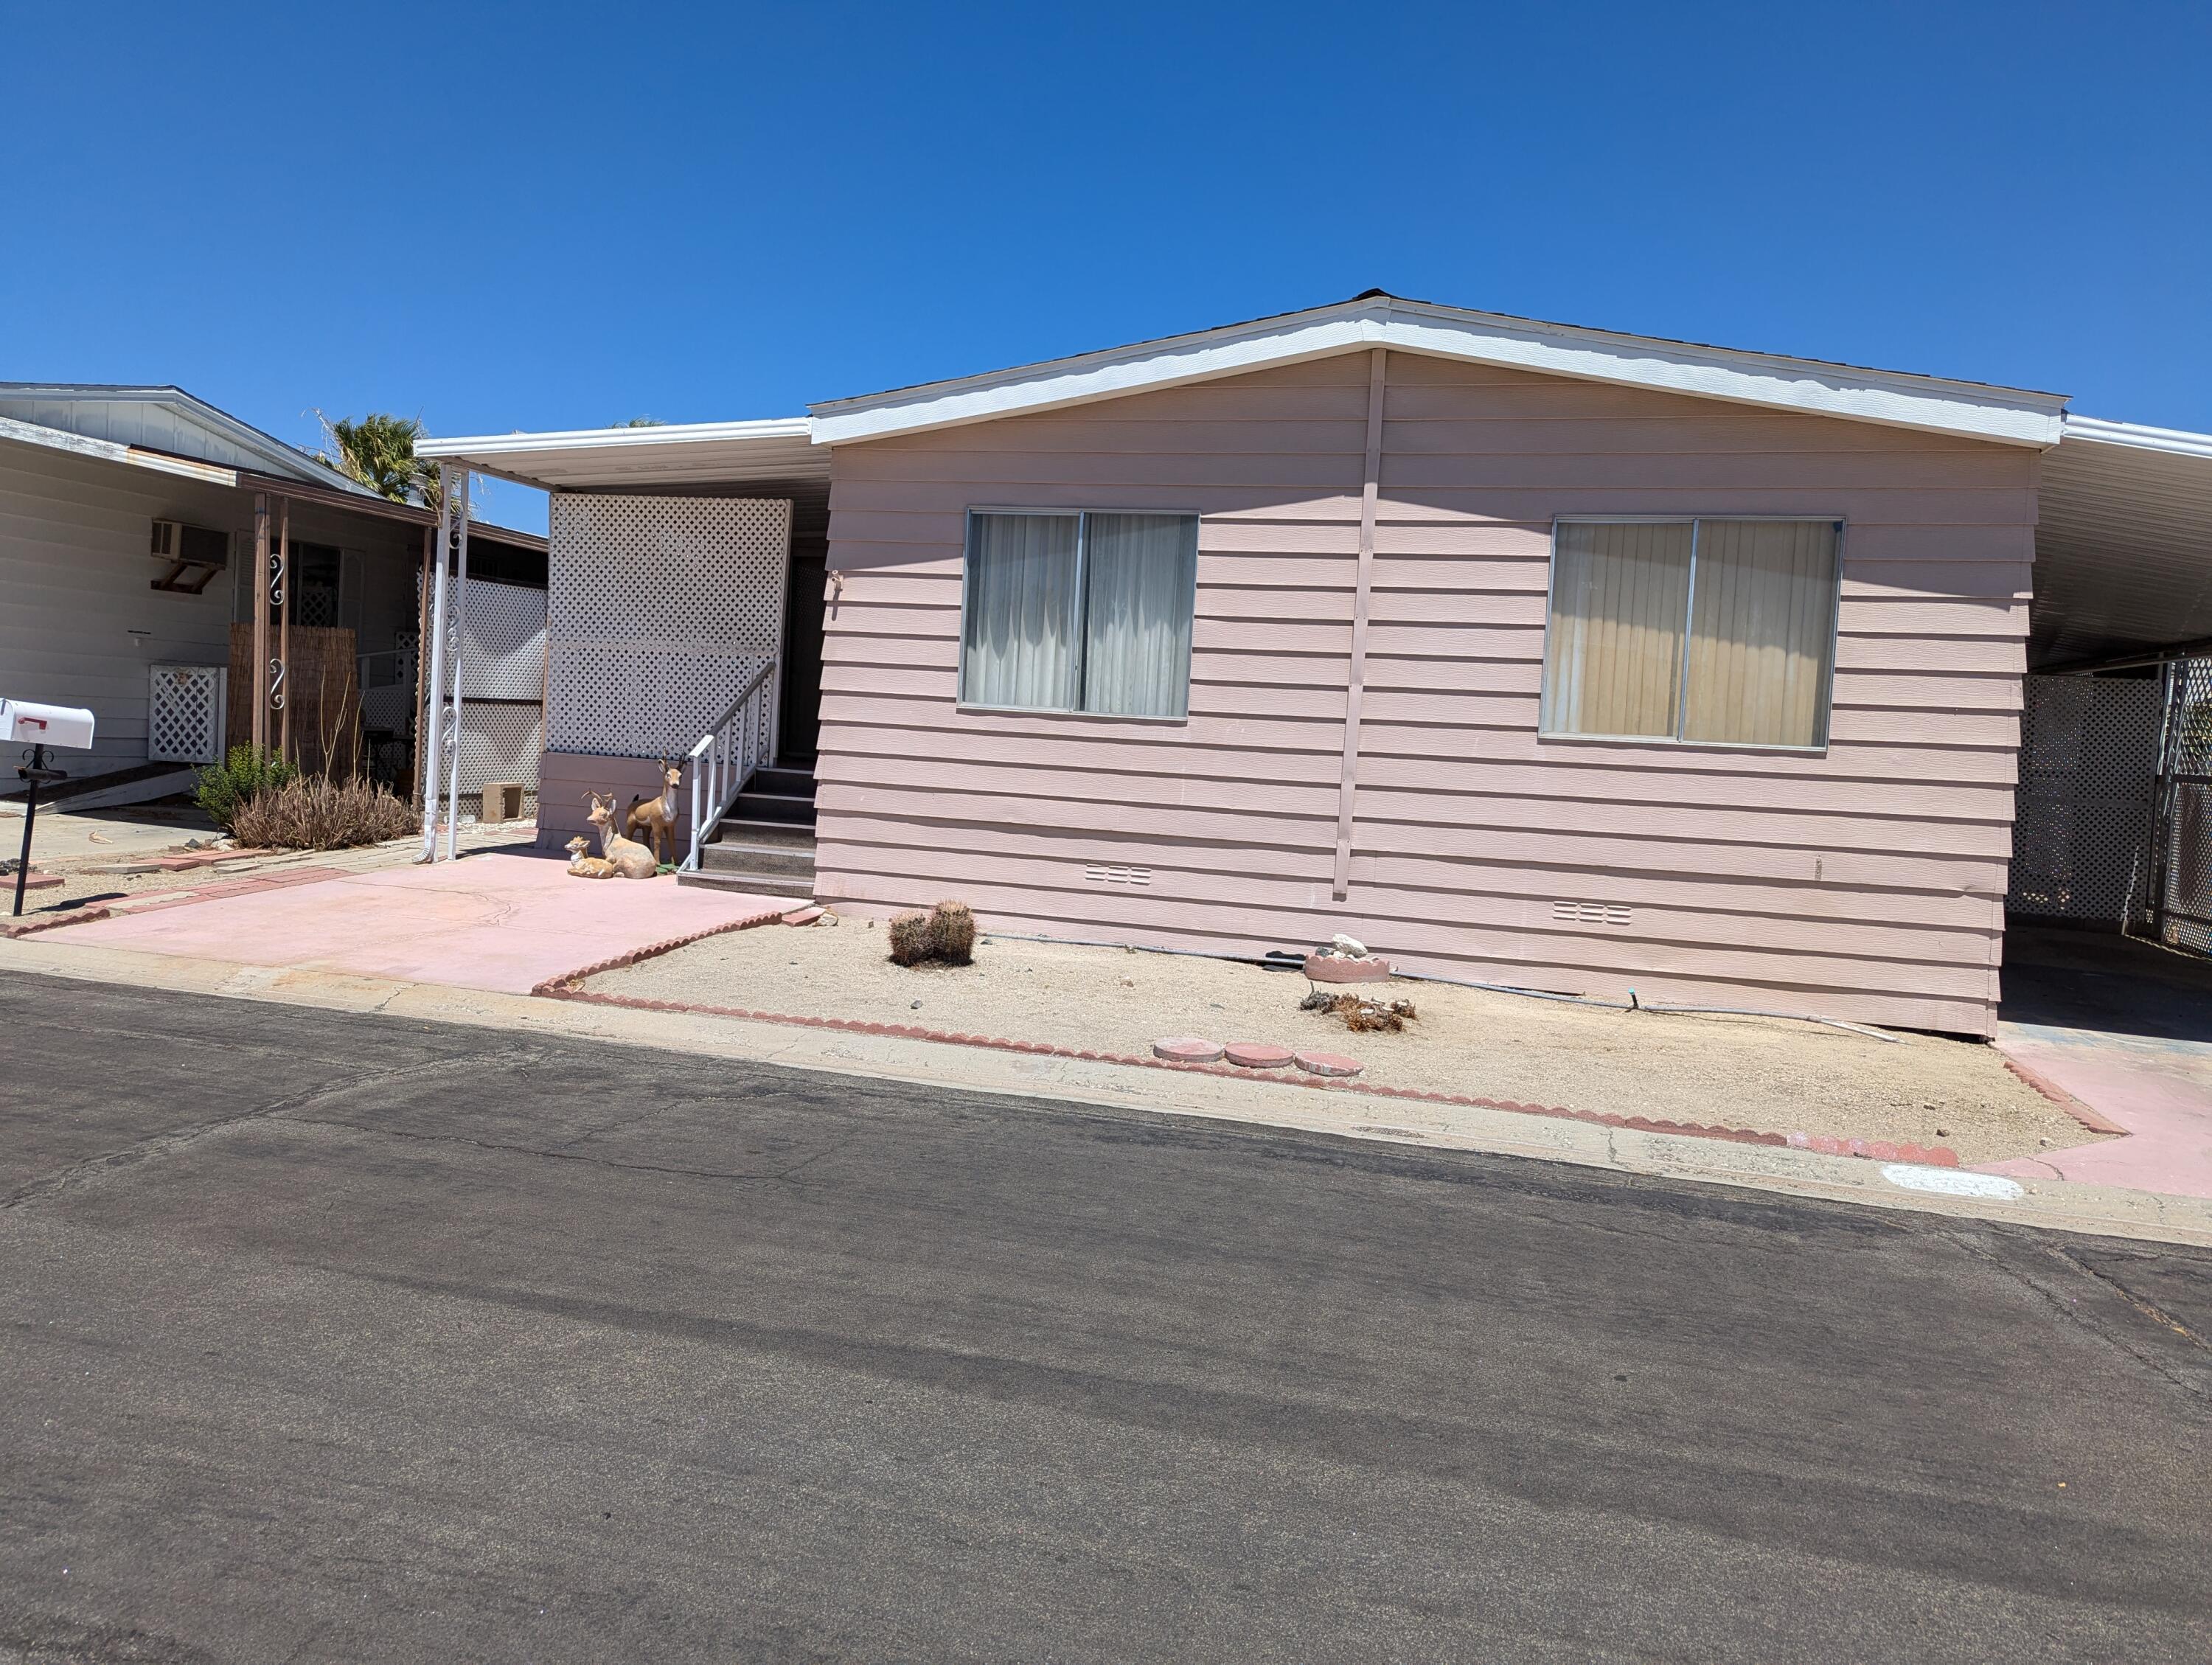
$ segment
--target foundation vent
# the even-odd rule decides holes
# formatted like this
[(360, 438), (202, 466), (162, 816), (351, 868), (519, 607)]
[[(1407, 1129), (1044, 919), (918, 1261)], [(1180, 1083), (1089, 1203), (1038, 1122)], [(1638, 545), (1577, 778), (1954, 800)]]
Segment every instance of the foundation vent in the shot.
[(1626, 927), (1631, 922), (1631, 909), (1627, 905), (1562, 900), (1555, 900), (1553, 905), (1553, 918), (1556, 922)]
[(1089, 865), (1083, 869), (1085, 882), (1111, 885), (1150, 886), (1153, 876), (1150, 868), (1120, 865)]

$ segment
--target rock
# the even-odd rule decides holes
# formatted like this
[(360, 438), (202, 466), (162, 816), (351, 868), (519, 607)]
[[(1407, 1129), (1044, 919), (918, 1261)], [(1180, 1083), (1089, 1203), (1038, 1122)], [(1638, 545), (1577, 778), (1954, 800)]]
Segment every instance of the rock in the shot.
[(1364, 959), (1369, 956), (1369, 951), (1364, 943), (1346, 934), (1338, 933), (1332, 938), (1332, 946), (1337, 953), (1349, 957)]

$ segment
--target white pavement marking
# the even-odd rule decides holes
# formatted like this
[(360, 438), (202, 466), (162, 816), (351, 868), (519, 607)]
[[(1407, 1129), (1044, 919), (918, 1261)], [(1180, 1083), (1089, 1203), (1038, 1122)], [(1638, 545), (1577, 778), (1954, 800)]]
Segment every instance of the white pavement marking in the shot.
[(1883, 1164), (1881, 1175), (1893, 1184), (1917, 1190), (1948, 1195), (2013, 1200), (2024, 1195), (2024, 1188), (2015, 1181), (2004, 1177), (1954, 1170), (1903, 1164)]

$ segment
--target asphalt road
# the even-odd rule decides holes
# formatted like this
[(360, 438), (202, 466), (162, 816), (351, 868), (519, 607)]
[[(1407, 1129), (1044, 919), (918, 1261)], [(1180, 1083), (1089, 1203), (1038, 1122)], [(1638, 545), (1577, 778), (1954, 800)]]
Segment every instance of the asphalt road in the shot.
[(2212, 1255), (1485, 1158), (981, 1097), (478, 1030), (0, 975), (0, 1662), (1390, 1661), (2185, 1661), (2212, 1656)]

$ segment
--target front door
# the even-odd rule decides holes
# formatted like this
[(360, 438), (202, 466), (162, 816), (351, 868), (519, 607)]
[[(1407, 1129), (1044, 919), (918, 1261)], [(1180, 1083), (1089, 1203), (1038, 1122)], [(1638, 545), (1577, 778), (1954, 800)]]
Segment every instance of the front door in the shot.
[(790, 565), (790, 585), (785, 612), (786, 638), (781, 671), (780, 755), (783, 761), (811, 765), (817, 752), (825, 600), (826, 552), (817, 545), (813, 550), (793, 550)]

